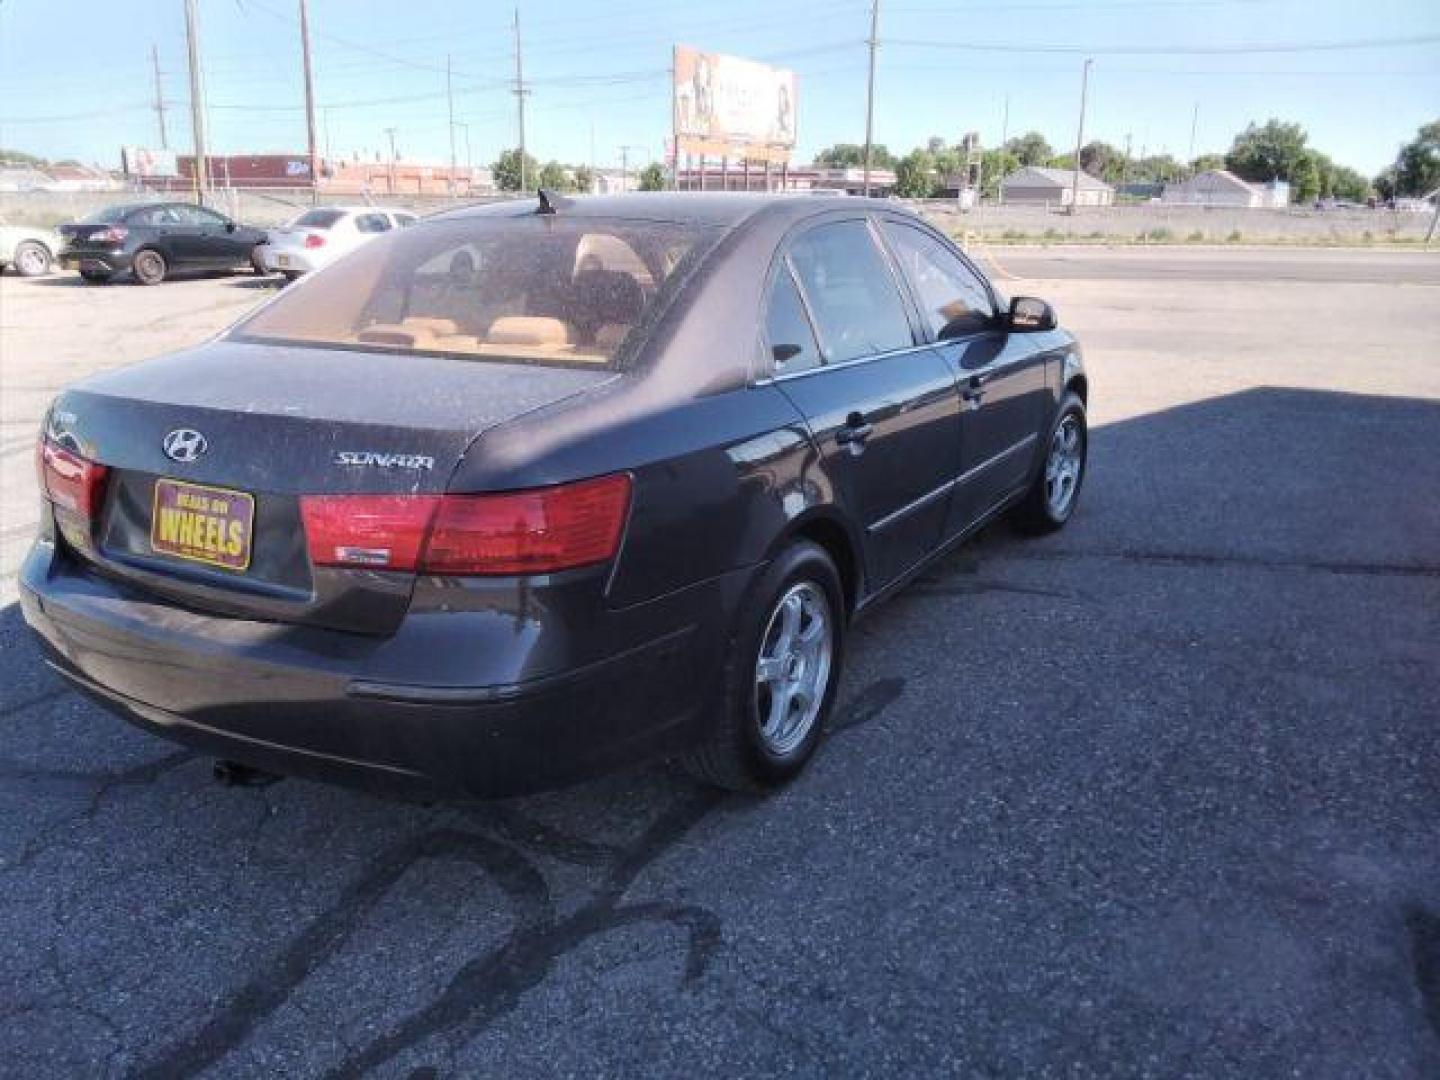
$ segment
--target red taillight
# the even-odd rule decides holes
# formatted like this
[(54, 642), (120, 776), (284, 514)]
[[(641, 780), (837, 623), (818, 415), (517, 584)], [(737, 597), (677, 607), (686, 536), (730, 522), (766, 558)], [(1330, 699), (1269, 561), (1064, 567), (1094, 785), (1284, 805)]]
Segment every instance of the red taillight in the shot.
[(108, 470), (106, 466), (93, 462), (74, 452), (61, 447), (47, 438), (41, 438), (38, 451), (38, 468), (42, 492), (55, 505), (78, 513), (87, 518), (94, 518), (99, 507)]
[(113, 225), (91, 232), (88, 237), (88, 241), (106, 243), (120, 243), (128, 236), (128, 229), (119, 225)]
[(326, 241), (324, 237), (314, 233), (310, 233), (305, 237), (304, 246), (307, 249), (314, 249), (322, 247)]
[(576, 483), (526, 491), (479, 495), (413, 496), (306, 496), (301, 502), (311, 558), (316, 565), (384, 568), (454, 575), (507, 575), (548, 573), (608, 561), (616, 553), (630, 500), (630, 477), (624, 473)]

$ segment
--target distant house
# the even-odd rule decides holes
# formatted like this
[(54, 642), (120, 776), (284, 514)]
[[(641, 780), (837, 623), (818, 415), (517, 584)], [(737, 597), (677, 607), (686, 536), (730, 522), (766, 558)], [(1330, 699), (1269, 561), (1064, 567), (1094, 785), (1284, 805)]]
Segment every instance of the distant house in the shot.
[(1285, 207), (1289, 202), (1289, 184), (1283, 181), (1274, 181), (1264, 184), (1246, 182), (1228, 170), (1208, 170), (1182, 182), (1167, 185), (1161, 198), (1164, 203), (1218, 207), (1261, 208)]
[[(1005, 177), (1001, 184), (1002, 202), (1011, 205), (1053, 205), (1070, 206), (1074, 191), (1075, 173), (1071, 170), (1031, 166), (1020, 169)], [(1082, 170), (1079, 175), (1078, 206), (1108, 206), (1113, 204), (1115, 191), (1110, 185), (1090, 175)]]

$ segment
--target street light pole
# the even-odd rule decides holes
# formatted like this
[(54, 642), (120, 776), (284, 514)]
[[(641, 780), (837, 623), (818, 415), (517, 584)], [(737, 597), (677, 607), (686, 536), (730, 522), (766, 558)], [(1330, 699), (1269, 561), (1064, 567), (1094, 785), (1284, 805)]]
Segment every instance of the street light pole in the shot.
[(313, 205), (318, 202), (319, 169), (318, 165), (315, 114), (307, 0), (300, 0), (299, 9), (299, 16), (302, 47), (309, 172)]
[(194, 154), (194, 171), (198, 201), (203, 205), (207, 202), (209, 191), (209, 168), (206, 154), (203, 85), (203, 74), (201, 68), (198, 22), (195, 4), (195, 0), (186, 0), (185, 8)]
[(1071, 204), (1069, 210), (1072, 215), (1078, 212), (1078, 198), (1081, 168), (1081, 151), (1084, 140), (1084, 130), (1089, 72), (1094, 59), (1086, 58), (1082, 71), (1082, 85), (1078, 131), (1073, 167)]
[(389, 187), (391, 196), (396, 193), (396, 168), (397, 156), (395, 138), (398, 129), (392, 126), (384, 129), (384, 133), (388, 136), (390, 148)]
[(867, 198), (871, 193), (871, 180), (873, 133), (873, 113), (876, 61), (876, 55), (878, 44), (878, 16), (879, 0), (871, 0), (871, 19), (870, 34), (867, 40), (869, 50), (864, 159), (863, 193)]

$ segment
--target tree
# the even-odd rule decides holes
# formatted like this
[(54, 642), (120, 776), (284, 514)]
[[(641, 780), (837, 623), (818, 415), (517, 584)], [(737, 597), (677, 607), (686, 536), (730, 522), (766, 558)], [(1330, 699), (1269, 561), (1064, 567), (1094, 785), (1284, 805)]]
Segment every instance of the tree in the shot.
[(0, 148), (0, 162), (41, 167), (49, 163), (44, 158), (19, 151)]
[(1424, 125), (1418, 129), (1416, 138), (1401, 148), (1394, 165), (1397, 194), (1404, 196), (1424, 197), (1440, 187), (1440, 119)]
[(544, 165), (540, 170), (535, 183), (537, 187), (558, 191), (568, 191), (573, 189), (573, 180), (565, 167), (552, 160)]
[(666, 178), (665, 171), (659, 163), (651, 162), (640, 170), (638, 178), (639, 190), (644, 191), (660, 191), (666, 189)]
[(895, 193), (905, 198), (925, 198), (931, 196), (936, 186), (936, 179), (934, 169), (934, 155), (927, 150), (918, 148), (913, 150), (898, 162), (895, 167), (896, 180)]
[(1110, 144), (1097, 140), (1086, 144), (1081, 148), (1080, 155), (1081, 169), (1092, 176), (1113, 183), (1122, 180), (1125, 168), (1125, 158), (1122, 152)]
[(1335, 166), (1331, 178), (1331, 194), (1336, 198), (1356, 202), (1363, 202), (1370, 195), (1370, 182), (1356, 170), (1343, 166)]
[(1290, 179), (1293, 197), (1297, 203), (1309, 203), (1316, 199), (1321, 191), (1321, 182), (1319, 169), (1313, 156), (1307, 154), (1292, 168)]
[(981, 192), (983, 198), (994, 199), (998, 197), (1001, 181), (1019, 167), (1018, 159), (1006, 149), (992, 149), (982, 152), (982, 163)]
[(1192, 160), (1189, 165), (1190, 172), (1198, 174), (1202, 172), (1222, 170), (1226, 168), (1226, 160), (1224, 155), (1211, 153), (1199, 156)]
[[(838, 143), (819, 152), (813, 160), (816, 165), (841, 168), (850, 167), (864, 167), (864, 148), (862, 144)], [(890, 169), (896, 168), (897, 161), (884, 144), (872, 144), (872, 167)]]
[[(492, 166), (492, 174), (496, 187), (503, 191), (521, 191), (521, 158), (518, 150), (504, 150)], [(525, 179), (527, 186), (535, 186), (540, 172), (539, 163), (527, 153), (524, 160), (525, 168)]]
[(1295, 171), (1306, 158), (1307, 134), (1300, 125), (1271, 119), (1262, 126), (1251, 123), (1235, 137), (1231, 149), (1226, 156), (1227, 167), (1242, 179), (1252, 182), (1266, 182), (1279, 179), (1295, 182)]
[(590, 167), (581, 165), (576, 167), (573, 171), (574, 187), (579, 192), (588, 194), (594, 190), (594, 175)]
[(1010, 139), (1003, 148), (1008, 151), (1024, 166), (1044, 166), (1054, 155), (1054, 151), (1042, 135), (1036, 131), (1030, 131), (1024, 135)]

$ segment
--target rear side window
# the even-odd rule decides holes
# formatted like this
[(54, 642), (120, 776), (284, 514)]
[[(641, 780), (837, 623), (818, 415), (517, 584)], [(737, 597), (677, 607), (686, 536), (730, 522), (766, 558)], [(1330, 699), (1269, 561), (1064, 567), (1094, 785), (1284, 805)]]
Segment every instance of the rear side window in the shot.
[(357, 215), (354, 222), (357, 230), (362, 233), (376, 233), (388, 231), (391, 227), (390, 219), (383, 213)]
[(812, 328), (788, 265), (782, 263), (774, 278), (769, 292), (766, 316), (766, 332), (775, 375), (790, 374), (819, 366), (821, 359)]
[(892, 274), (866, 224), (855, 220), (819, 226), (803, 234), (792, 246), (790, 256), (817, 326), (825, 363), (835, 363), (908, 347), (914, 344), (910, 322)]
[(977, 275), (938, 240), (919, 229), (892, 221), (885, 221), (883, 229), (894, 250), (903, 273), (914, 287), (924, 316), (937, 339), (946, 339), (986, 329), (992, 324), (995, 312), (989, 293)]
[(392, 215), (398, 227), (404, 228), (415, 224), (418, 219), (414, 215), (403, 213), (397, 213)]
[(328, 230), (333, 226), (344, 216), (342, 211), (333, 210), (315, 209), (303, 213), (293, 221), (291, 227), (319, 230)]

